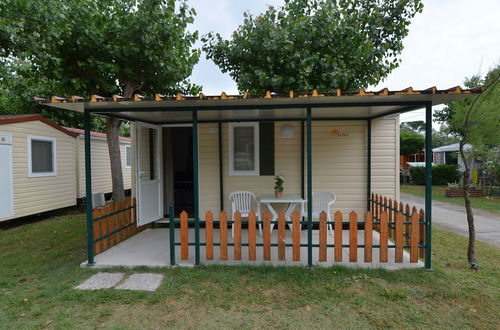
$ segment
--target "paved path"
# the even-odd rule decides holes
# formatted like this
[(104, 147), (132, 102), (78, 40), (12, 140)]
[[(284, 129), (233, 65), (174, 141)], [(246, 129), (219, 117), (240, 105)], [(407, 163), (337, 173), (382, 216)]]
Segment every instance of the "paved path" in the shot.
[[(468, 235), (468, 229), (465, 210), (463, 206), (433, 200), (432, 205), (432, 223), (448, 230), (467, 237)], [(500, 215), (495, 213), (477, 209), (473, 209), (474, 219), (475, 219), (476, 239), (500, 247)], [(401, 193), (401, 200), (405, 203), (424, 209), (424, 200), (423, 198)]]

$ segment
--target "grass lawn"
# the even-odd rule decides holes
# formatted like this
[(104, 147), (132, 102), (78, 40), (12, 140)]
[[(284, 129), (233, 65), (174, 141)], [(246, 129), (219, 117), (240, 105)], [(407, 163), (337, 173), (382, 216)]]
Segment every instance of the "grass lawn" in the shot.
[[(482, 197), (471, 197), (472, 203), (472, 207), (489, 211), (500, 212), (500, 196), (484, 196)], [(446, 197), (445, 192), (446, 186), (433, 186), (432, 194), (433, 200), (435, 200), (452, 203), (457, 205), (464, 206), (464, 197)], [(401, 192), (421, 197), (424, 197), (425, 186), (405, 184), (401, 184)]]
[(174, 327), (179, 328), (310, 328), (314, 327), (329, 328), (498, 328), (500, 317), (500, 249), (481, 242), (476, 243), (480, 269), (478, 273), (471, 272), (465, 259), (466, 239), (434, 227), (433, 255), (435, 272), (428, 272), (419, 269), (395, 271), (373, 270), (357, 270), (338, 267), (334, 268), (203, 266), (192, 268), (156, 269), (151, 270), (165, 274), (166, 278), (160, 288), (154, 293), (121, 291), (117, 290), (79, 291), (71, 289), (96, 272), (90, 269), (80, 269), (78, 264), (85, 259), (85, 223), (83, 214), (78, 213), (53, 218), (0, 232), (0, 328), (12, 329), (31, 328), (116, 328), (125, 329)]

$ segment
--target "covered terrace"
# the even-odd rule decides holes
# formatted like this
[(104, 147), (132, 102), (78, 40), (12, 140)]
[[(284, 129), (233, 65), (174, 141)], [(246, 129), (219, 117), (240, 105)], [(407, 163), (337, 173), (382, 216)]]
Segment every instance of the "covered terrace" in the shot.
[[(262, 260), (270, 260), (269, 249), (277, 247), (278, 261), (288, 260), (285, 254), (293, 254), (292, 261), (300, 261), (310, 266), (325, 259), (327, 249), (332, 248), (335, 252), (335, 262), (342, 262), (342, 253), (347, 254), (350, 262), (358, 262), (356, 250), (363, 251), (365, 263), (373, 263), (372, 250), (381, 263), (387, 262), (389, 253), (398, 264), (407, 257), (417, 263), (417, 253), (422, 258), (426, 269), (431, 269), (431, 256), (432, 112), (432, 106), (446, 103), (481, 93), (481, 89), (463, 90), (459, 86), (441, 91), (434, 87), (424, 90), (414, 90), (410, 87), (404, 90), (368, 92), (363, 89), (351, 93), (338, 90), (328, 93), (293, 93), (284, 95), (271, 93), (259, 96), (244, 95), (186, 96), (167, 97), (158, 93), (151, 99), (136, 94), (131, 100), (115, 95), (108, 98), (95, 95), (88, 99), (76, 96), (69, 98), (53, 97), (49, 100), (36, 99), (45, 105), (84, 113), (87, 197), (92, 195), (92, 171), (90, 143), (91, 115), (119, 118), (152, 128), (176, 125), (189, 125), (192, 129), (192, 155), (194, 199), (192, 220), (188, 220), (187, 214), (175, 219), (172, 207), (169, 216), (169, 243), (165, 243), (164, 255), (170, 259), (165, 264), (176, 265), (179, 259), (194, 264), (211, 263), (214, 246), (220, 256), (220, 261), (227, 260), (227, 246), (233, 247), (235, 261), (241, 261), (242, 246), (250, 261), (256, 260), (255, 249), (262, 247)], [(300, 160), (300, 192), (305, 201), (313, 201), (313, 148), (313, 122), (362, 122), (366, 124), (366, 182), (364, 195), (366, 214), (335, 216), (335, 220), (319, 219), (319, 229), (314, 229), (312, 203), (307, 203), (306, 217), (296, 214), (289, 220), (280, 214), (279, 219), (271, 219), (269, 215), (254, 219), (243, 220), (232, 214), (228, 220), (221, 214), (219, 220), (210, 218), (224, 208), (224, 185), (222, 171), (222, 123), (266, 122), (300, 122)], [(421, 212), (396, 204), (397, 195), (393, 199), (373, 194), (372, 185), (372, 123), (378, 119), (411, 111), (425, 108), (426, 118), (426, 181), (425, 210)], [(87, 199), (88, 265), (94, 265), (96, 252), (111, 255), (110, 260), (118, 260), (118, 249), (133, 244), (119, 241), (130, 236), (130, 226), (141, 228), (149, 210), (154, 209), (163, 215), (163, 207), (150, 202), (157, 196), (162, 204), (162, 188), (137, 194), (137, 208), (134, 203), (122, 209), (132, 214), (103, 235), (101, 224), (96, 230), (96, 222), (119, 215), (121, 211), (95, 211), (91, 199)], [(200, 216), (200, 200), (205, 196), (200, 193), (199, 126), (206, 123), (218, 124), (219, 169), (219, 210)], [(285, 225), (295, 222), (306, 229), (292, 231), (291, 237), (285, 238)], [(257, 241), (255, 237), (255, 223), (263, 223), (264, 236)], [(227, 225), (235, 225), (235, 234), (228, 241)], [(273, 222), (279, 228), (274, 235), (265, 229)], [(333, 225), (335, 234), (331, 237), (327, 235), (326, 225)], [(303, 250), (307, 258), (296, 258), (296, 250)], [(248, 232), (242, 233), (241, 228), (248, 224)], [(214, 243), (214, 229), (220, 241)], [(111, 238), (115, 240), (113, 244), (103, 244)], [(140, 174), (137, 169), (136, 176), (140, 187)], [(278, 243), (271, 243), (274, 236)], [(110, 251), (103, 251), (116, 244)], [(132, 256), (127, 252), (121, 256)], [(129, 234), (121, 235), (122, 230)]]

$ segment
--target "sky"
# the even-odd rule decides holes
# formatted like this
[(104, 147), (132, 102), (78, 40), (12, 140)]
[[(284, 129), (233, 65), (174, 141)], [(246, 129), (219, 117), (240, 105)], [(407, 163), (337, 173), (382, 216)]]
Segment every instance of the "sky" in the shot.
[[(370, 89), (377, 90), (386, 87), (393, 91), (411, 86), (415, 89), (424, 89), (435, 85), (439, 89), (445, 89), (463, 84), (464, 78), (477, 74), (484, 74), (491, 68), (500, 63), (500, 0), (424, 0), (424, 11), (416, 15), (409, 28), (409, 34), (404, 40), (404, 49), (401, 55), (402, 63), (386, 79), (376, 86), (366, 86)], [(195, 8), (197, 15), (190, 29), (199, 31), (200, 35), (213, 31), (219, 33), (225, 38), (230, 38), (231, 34), (243, 21), (243, 13), (247, 11), (256, 15), (266, 10), (268, 5), (280, 6), (284, 1), (272, 0), (233, 1), (229, 0), (188, 0), (189, 5)], [(228, 74), (223, 74), (216, 65), (202, 55), (199, 62), (194, 69), (190, 81), (203, 86), (204, 94), (219, 94), (223, 91), (233, 94), (238, 94), (236, 84)], [(401, 121), (424, 120), (424, 109), (401, 115)]]

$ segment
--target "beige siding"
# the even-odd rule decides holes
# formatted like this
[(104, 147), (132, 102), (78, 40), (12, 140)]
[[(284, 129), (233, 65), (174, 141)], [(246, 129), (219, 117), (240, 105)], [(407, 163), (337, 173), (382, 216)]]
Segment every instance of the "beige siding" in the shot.
[[(330, 191), (336, 193), (337, 199), (332, 211), (340, 210), (346, 214), (353, 210), (362, 214), (366, 211), (367, 133), (367, 123), (363, 121), (322, 121), (313, 123), (313, 191)], [(399, 198), (399, 117), (390, 117), (372, 121), (372, 190), (393, 197)], [(220, 209), (219, 192), (218, 124), (199, 124), (199, 142), (200, 216), (209, 210), (216, 212)], [(301, 163), (300, 122), (275, 122), (275, 168), (276, 174), (283, 172), (285, 177), (285, 193), (300, 195)], [(222, 124), (224, 188), (224, 202), (225, 210), (230, 212), (229, 192), (239, 190), (248, 190), (260, 195), (273, 193), (274, 180), (272, 176), (229, 176), (228, 141), (228, 124)], [(292, 125), (295, 129), (295, 136), (291, 138), (281, 138), (279, 129), (284, 125)]]
[[(362, 213), (366, 211), (367, 134), (367, 124), (363, 121), (322, 121), (313, 123), (313, 191), (330, 191), (336, 193), (337, 199), (332, 211), (340, 210), (345, 213), (352, 211)], [(392, 197), (399, 196), (399, 149), (398, 116), (387, 119), (374, 120), (372, 124), (372, 184), (373, 190)], [(296, 122), (275, 122), (275, 169), (277, 174), (284, 171), (285, 179), (285, 194), (300, 194), (300, 124)], [(218, 138), (215, 132), (210, 133), (209, 127), (217, 127), (217, 124), (202, 124), (200, 128), (200, 213), (219, 209)], [(242, 190), (249, 190), (259, 195), (273, 193), (273, 176), (229, 176), (228, 143), (228, 124), (222, 124), (223, 132), (224, 202), (226, 211), (230, 211), (228, 196), (231, 191)], [(280, 138), (280, 128), (284, 125), (292, 125), (295, 129), (295, 136), (291, 138)], [(341, 134), (331, 134), (334, 129)]]
[(399, 200), (399, 172), (400, 168), (399, 163), (399, 115), (394, 116), (389, 116), (376, 120), (372, 121), (372, 192), (384, 195), (390, 198), (395, 198)]
[[(76, 139), (40, 121), (30, 121), (3, 125), (0, 126), (0, 131), (12, 133), (13, 142), (13, 185), (14, 215), (8, 218), (0, 219), (0, 221), (31, 215), (69, 206), (76, 205), (75, 158), (75, 149)], [(29, 135), (56, 138), (56, 176), (38, 177), (29, 177), (28, 168), (28, 139)]]
[[(92, 163), (91, 167), (92, 173), (92, 191), (95, 192), (111, 193), (112, 191), (111, 169), (108, 150), (107, 141), (101, 138), (91, 138), (91, 157)], [(78, 183), (77, 198), (82, 198), (86, 196), (85, 188), (86, 190), (85, 184), (86, 180), (85, 175), (85, 161), (84, 138), (77, 138), (78, 158), (77, 167), (78, 179)], [(131, 168), (125, 168), (125, 146), (131, 144), (122, 142), (121, 141), (120, 146), (123, 180), (125, 189), (131, 189)]]
[(345, 214), (353, 210), (360, 214), (366, 212), (366, 190), (367, 154), (367, 123), (363, 121), (322, 121), (313, 123), (312, 127), (313, 159), (313, 191), (329, 191), (336, 194), (336, 201), (331, 211), (339, 210)]

